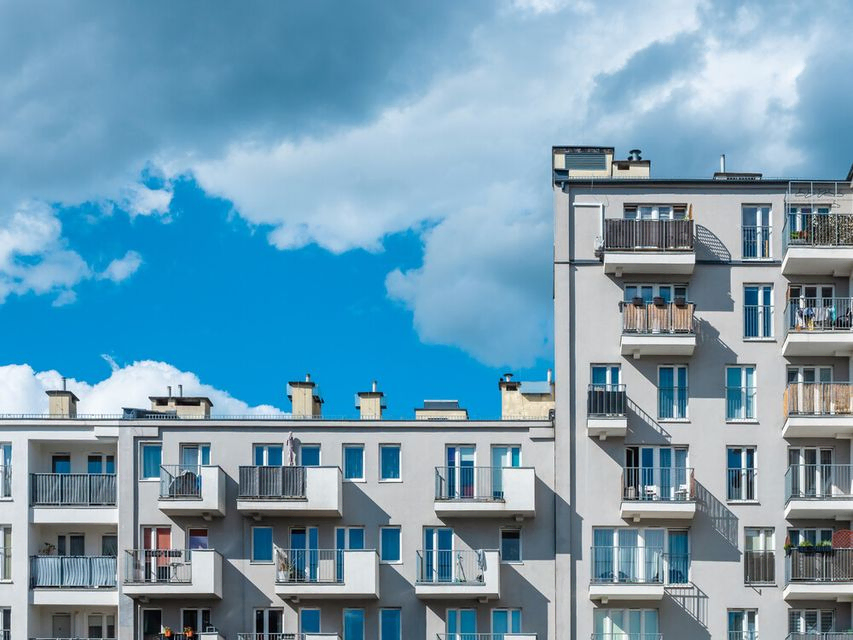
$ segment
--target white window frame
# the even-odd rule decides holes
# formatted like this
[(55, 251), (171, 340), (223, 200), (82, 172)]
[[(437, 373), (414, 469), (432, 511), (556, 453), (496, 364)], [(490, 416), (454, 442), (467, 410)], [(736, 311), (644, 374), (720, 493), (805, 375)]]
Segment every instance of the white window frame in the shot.
[(196, 634), (206, 631), (199, 624), (202, 620), (204, 610), (208, 612), (208, 618), (212, 623), (211, 610), (209, 607), (182, 607), (180, 610), (181, 632), (183, 632), (183, 627), (184, 613), (188, 611), (196, 611), (196, 625), (200, 626), (193, 628)]
[[(690, 396), (689, 392), (690, 382), (689, 366), (685, 364), (662, 364), (657, 366), (657, 377), (656, 386), (658, 398), (657, 399), (657, 420), (661, 422), (690, 422)], [(673, 417), (661, 417), (661, 398), (660, 373), (662, 369), (673, 369), (673, 414), (677, 414), (678, 400), (679, 395), (678, 391), (682, 388), (686, 389), (687, 391), (683, 416)], [(678, 386), (678, 369), (685, 369), (685, 383), (684, 387)]]
[(267, 634), (276, 635), (269, 630), (270, 624), (269, 626), (270, 613), (275, 612), (280, 614), (281, 629), (284, 629), (284, 612), (283, 608), (271, 607), (255, 607), (252, 611), (253, 615), (252, 620), (252, 627), (256, 626), (257, 611), (263, 612), (263, 622), (264, 630), (256, 633), (262, 634)]
[(501, 564), (511, 564), (520, 565), (524, 564), (523, 541), (522, 527), (500, 527), (499, 532), (499, 548), (502, 553), (503, 547), (503, 540), (504, 532), (509, 531), (514, 531), (518, 533), (519, 556), (518, 560), (505, 560), (501, 552)]
[[(754, 423), (758, 422), (758, 401), (757, 394), (758, 390), (757, 377), (757, 366), (753, 364), (734, 364), (724, 366), (724, 388), (726, 392), (726, 411), (725, 420), (729, 423)], [(747, 394), (751, 388), (753, 393), (752, 406), (753, 416), (747, 416), (746, 413), (748, 403), (745, 395), (742, 396), (741, 411), (742, 415), (734, 417), (728, 415), (728, 373), (730, 369), (740, 369), (740, 384), (739, 389), (742, 394)], [(749, 368), (752, 370), (753, 383), (752, 387), (747, 387), (745, 383), (747, 378), (746, 372)]]
[[(399, 525), (388, 525), (386, 526), (381, 526), (379, 538), (380, 546), (380, 563), (385, 564), (398, 565), (403, 564), (403, 544), (402, 527)], [(396, 530), (399, 532), (398, 541), (398, 551), (399, 559), (395, 561), (383, 560), (385, 554), (384, 549), (384, 539), (381, 533), (385, 530)]]
[[(401, 443), (380, 443), (378, 447), (378, 455), (379, 459), (378, 470), (378, 481), (382, 483), (401, 483), (403, 474), (402, 447)], [(399, 478), (383, 478), (382, 475), (383, 471), (382, 466), (382, 451), (385, 449), (397, 448), (398, 456)]]
[[(744, 314), (742, 332), (744, 341), (771, 341), (775, 340), (775, 314), (774, 287), (773, 283), (749, 282), (743, 284), (742, 289)], [(747, 336), (746, 325), (746, 293), (748, 288), (757, 288), (757, 305), (755, 322), (758, 329), (758, 335), (752, 336)], [(763, 335), (763, 330), (765, 323), (765, 313), (769, 305), (770, 320), (769, 326), (770, 330), (770, 335)], [(764, 297), (764, 291), (769, 289), (770, 295), (770, 304), (765, 306), (761, 301)]]
[[(160, 468), (163, 464), (163, 445), (162, 441), (141, 441), (139, 444), (139, 481), (144, 482), (160, 482)], [(158, 465), (158, 475), (155, 477), (150, 477), (144, 476), (144, 450), (148, 447), (152, 447), (156, 446), (160, 447), (160, 465)]]
[(303, 632), (303, 613), (306, 611), (317, 611), (319, 615), (318, 617), (319, 623), (319, 628), (316, 633), (323, 633), (322, 632), (322, 608), (314, 606), (307, 607), (300, 607), (298, 611), (298, 616), (297, 621), (298, 625), (299, 633), (314, 633), (316, 632)]
[(318, 451), (318, 466), (322, 466), (322, 447), (320, 443), (311, 442), (307, 443), (300, 443), (297, 449), (297, 457), (299, 466), (305, 466), (302, 460), (302, 453), (304, 448), (309, 447), (311, 448), (316, 447)]
[(108, 635), (108, 626), (107, 619), (112, 618), (113, 620), (114, 636), (117, 629), (116, 621), (118, 616), (114, 613), (103, 613), (99, 611), (94, 611), (92, 612), (85, 612), (80, 615), (83, 619), (82, 623), (84, 627), (87, 636), (88, 636), (90, 627), (90, 618), (101, 617), (101, 632), (103, 638), (111, 638), (112, 636)]
[[(726, 610), (727, 626), (727, 635), (730, 640), (738, 640), (737, 634), (741, 635), (742, 640), (753, 640), (759, 638), (759, 622), (758, 609), (754, 608), (731, 608)], [(745, 622), (751, 614), (754, 621), (754, 632), (750, 632), (742, 629), (738, 630), (729, 629), (729, 613), (743, 613)]]
[[(741, 204), (741, 256), (742, 260), (751, 262), (760, 261), (768, 261), (773, 259), (773, 209), (771, 204), (765, 203), (748, 203), (746, 202)], [(759, 241), (760, 235), (766, 228), (767, 238), (767, 247), (768, 255), (758, 255), (763, 252), (756, 249), (756, 257), (748, 257), (743, 255), (743, 251), (745, 240), (744, 234), (745, 230), (744, 219), (745, 208), (752, 208), (757, 209), (767, 208), (767, 225), (752, 225), (755, 230), (755, 238), (756, 248), (764, 244)], [(756, 221), (760, 217), (756, 212)]]
[[(366, 449), (363, 443), (344, 443), (342, 446), (342, 458), (343, 482), (349, 482), (362, 483), (366, 482), (367, 469), (366, 458)], [(362, 461), (362, 475), (359, 477), (351, 478), (347, 478), (346, 469), (346, 453), (348, 449), (360, 449)]]
[[(836, 632), (836, 613), (834, 609), (797, 608), (793, 608), (788, 610), (788, 630), (789, 634), (795, 633), (800, 634), (828, 634)], [(806, 626), (806, 616), (811, 613), (815, 615), (817, 623), (817, 631), (807, 631)], [(824, 628), (824, 615), (828, 614), (830, 621), (828, 629)], [(798, 629), (792, 629), (792, 618), (796, 615)]]
[(263, 464), (259, 466), (269, 466), (269, 452), (270, 448), (280, 448), (282, 452), (282, 465), (286, 464), (286, 447), (280, 443), (270, 442), (272, 443), (254, 443), (252, 446), (252, 462), (254, 465), (257, 455), (258, 448), (262, 451)]
[[(757, 477), (759, 468), (758, 449), (757, 445), (726, 445), (726, 501), (730, 503), (745, 503), (750, 504), (759, 502), (758, 489), (758, 479)], [(740, 470), (742, 475), (741, 490), (741, 497), (735, 498), (729, 498), (728, 494), (730, 473), (735, 469)], [(753, 458), (754, 464), (752, 468), (752, 478), (753, 498), (742, 497), (748, 495), (747, 484), (750, 468), (746, 466), (747, 456), (749, 450), (753, 451)], [(740, 467), (728, 468), (729, 449), (740, 449)]]
[[(688, 205), (681, 203), (651, 203), (634, 202), (623, 204), (623, 219), (636, 220), (683, 220), (688, 219)], [(650, 217), (640, 217), (640, 208), (650, 210)], [(633, 212), (633, 215), (628, 215), (629, 212)]]
[[(11, 525), (2, 525), (0, 528), (0, 583), (12, 582), (11, 557), (9, 561), (10, 573), (8, 577), (4, 576), (6, 564), (6, 556), (11, 554), (12, 550), (11, 546), (14, 542), (12, 536), (12, 529)], [(7, 536), (7, 531), (10, 544), (10, 548), (6, 549), (5, 543)]]

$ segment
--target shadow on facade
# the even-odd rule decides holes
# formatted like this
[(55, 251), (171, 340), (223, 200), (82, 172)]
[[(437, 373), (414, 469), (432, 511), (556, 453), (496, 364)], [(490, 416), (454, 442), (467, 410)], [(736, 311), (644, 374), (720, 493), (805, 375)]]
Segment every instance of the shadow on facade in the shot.
[(726, 246), (717, 235), (716, 235), (705, 226), (696, 224), (695, 227), (695, 252), (697, 261), (730, 262), (732, 258), (730, 252)]
[(690, 638), (710, 637), (707, 627), (708, 609), (708, 595), (692, 582), (688, 585), (682, 586), (666, 587), (666, 594), (675, 606), (676, 610), (682, 614), (678, 617), (668, 616), (667, 622), (680, 630), (677, 637)]
[[(728, 560), (739, 561), (738, 540), (738, 517), (720, 501), (701, 483), (696, 482), (696, 489), (697, 509), (696, 520), (707, 518), (711, 527), (728, 546), (728, 553), (715, 552), (713, 547), (703, 546), (702, 560)], [(728, 558), (722, 555), (734, 556)], [(694, 558), (699, 554), (694, 553)]]

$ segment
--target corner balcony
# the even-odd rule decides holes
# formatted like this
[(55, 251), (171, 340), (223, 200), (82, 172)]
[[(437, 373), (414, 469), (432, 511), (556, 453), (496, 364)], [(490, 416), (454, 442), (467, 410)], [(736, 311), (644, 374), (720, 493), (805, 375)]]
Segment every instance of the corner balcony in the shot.
[(82, 606), (88, 605), (114, 606), (118, 605), (116, 562), (115, 556), (31, 556), (30, 561), (30, 600), (33, 605)]
[(240, 466), (239, 471), (239, 492), (237, 500), (237, 509), (240, 513), (254, 517), (269, 516), (289, 516), (340, 517), (342, 513), (342, 475), (339, 467), (265, 466)]
[(639, 298), (621, 303), (623, 326), (621, 338), (621, 354), (638, 358), (645, 356), (692, 356), (696, 346), (696, 326), (694, 316), (695, 304), (685, 301), (666, 302), (659, 298), (649, 303)]
[(219, 466), (162, 465), (160, 469), (160, 492), (158, 503), (160, 511), (171, 516), (200, 516), (206, 519), (214, 517), (224, 517), (226, 513), (226, 477), (224, 472)]
[(496, 550), (475, 551), (467, 550), (460, 551), (446, 550), (422, 550), (417, 552), (417, 568), (415, 590), (416, 596), (421, 599), (456, 600), (495, 600), (500, 598), (500, 553)]
[(853, 597), (853, 549), (816, 546), (811, 548), (802, 547), (791, 549), (786, 558), (786, 582), (783, 594), (784, 599), (790, 601), (815, 600), (834, 600), (838, 602), (850, 602)]
[(603, 256), (604, 272), (620, 277), (624, 274), (671, 274), (688, 275), (693, 273), (696, 262), (694, 244), (693, 220), (660, 220), (604, 219)]
[(213, 549), (196, 549), (192, 550), (172, 549), (142, 550), (126, 550), (124, 581), (122, 590), (125, 595), (138, 598), (215, 599), (222, 599), (222, 556)]
[(668, 468), (630, 467), (623, 469), (622, 478), (621, 517), (636, 522), (643, 520), (692, 520), (696, 512), (696, 498), (693, 468)]
[(817, 465), (790, 465), (785, 475), (785, 492), (786, 498), (785, 519), (818, 519), (849, 520), (853, 519), (853, 487), (851, 473), (853, 465), (819, 464)]
[(35, 524), (117, 524), (118, 516), (116, 505), (116, 474), (87, 474), (31, 473), (30, 477), (31, 481), (31, 522)]
[(611, 601), (655, 601), (663, 599), (665, 585), (684, 585), (689, 583), (690, 558), (688, 554), (664, 554), (661, 549), (640, 547), (619, 547), (607, 546), (591, 548), (591, 568), (592, 572), (589, 593), (590, 599), (606, 604)]
[(783, 438), (800, 437), (829, 438), (853, 436), (853, 385), (847, 382), (836, 383), (792, 383), (787, 386), (784, 395), (784, 405), (785, 419), (782, 432)]
[(588, 388), (587, 407), (587, 435), (604, 441), (608, 437), (624, 437), (627, 432), (627, 419), (626, 406), (627, 402), (625, 385), (599, 384), (590, 384)]
[(458, 517), (513, 517), (519, 519), (535, 517), (535, 487), (536, 481), (535, 470), (531, 467), (435, 467), (435, 490), (434, 511), (439, 518)]
[(379, 599), (379, 572), (378, 553), (374, 550), (326, 550), (282, 549), (278, 548), (275, 555), (276, 570), (275, 591), (280, 598), (297, 600), (301, 598), (320, 599)]
[(784, 357), (800, 356), (821, 357), (848, 357), (853, 355), (853, 313), (850, 297), (822, 297), (818, 298), (788, 300), (785, 310), (786, 334), (783, 346)]
[(817, 275), (839, 277), (848, 277), (853, 271), (853, 216), (849, 213), (793, 213), (788, 215), (783, 233), (785, 247), (782, 268), (783, 275)]

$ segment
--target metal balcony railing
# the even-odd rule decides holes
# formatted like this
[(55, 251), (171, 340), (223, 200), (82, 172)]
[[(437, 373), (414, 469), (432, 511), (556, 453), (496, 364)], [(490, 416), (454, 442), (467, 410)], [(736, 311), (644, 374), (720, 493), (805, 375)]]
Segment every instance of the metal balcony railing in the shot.
[(775, 561), (776, 555), (775, 551), (752, 551), (748, 550), (744, 552), (744, 584), (775, 584)]
[(769, 338), (773, 337), (773, 304), (761, 304), (759, 305), (744, 305), (744, 338)]
[(786, 417), (790, 415), (811, 415), (818, 416), (849, 415), (853, 414), (853, 385), (847, 382), (836, 382), (832, 383), (790, 383), (786, 388), (783, 401)]
[(771, 228), (767, 226), (742, 225), (742, 253), (743, 259), (765, 259), (771, 257)]
[(627, 633), (595, 633), (591, 634), (591, 640), (663, 640), (663, 635), (658, 633), (636, 633), (631, 632)]
[(690, 502), (696, 499), (695, 489), (694, 472), (693, 468), (625, 467), (622, 473), (622, 501), (659, 501)]
[(728, 631), (728, 640), (759, 640), (758, 632), (754, 631)]
[(822, 546), (818, 545), (805, 550), (798, 548), (791, 549), (786, 558), (786, 582), (845, 583), (853, 582), (853, 548), (840, 548), (836, 549), (829, 546)]
[(591, 584), (685, 584), (689, 582), (690, 554), (665, 554), (661, 549), (644, 547), (607, 547), (591, 547), (592, 567)]
[(658, 392), (658, 419), (687, 419), (687, 408), (689, 393), (688, 387), (659, 387)]
[(819, 632), (794, 632), (790, 633), (786, 636), (786, 640), (849, 640), (853, 639), (853, 631), (841, 631)]
[(325, 583), (343, 583), (344, 550), (334, 549), (291, 549), (275, 548), (276, 582), (282, 584)]
[(459, 584), (485, 584), (486, 557), (484, 552), (471, 550), (418, 550), (416, 556), (417, 569), (416, 582), (426, 584), (438, 583)]
[(126, 551), (125, 560), (126, 564), (125, 577), (125, 582), (131, 584), (156, 583), (192, 583), (192, 575), (191, 550), (177, 549), (137, 549)]
[(30, 556), (30, 588), (81, 588), (86, 589), (110, 587), (116, 587), (116, 556)]
[(309, 635), (312, 637), (319, 636), (329, 636), (330, 639), (337, 636), (333, 634), (314, 634), (292, 633), (237, 633), (237, 640), (306, 640)]
[(756, 387), (730, 387), (726, 386), (726, 421), (749, 420), (754, 420), (756, 416)]
[(495, 467), (451, 466), (453, 467), (435, 467), (435, 500), (460, 501), (504, 501), (503, 480), (503, 468)]
[(832, 212), (833, 213), (788, 213), (783, 234), (787, 246), (822, 247), (853, 247), (853, 214)]
[(853, 465), (845, 464), (811, 464), (807, 465), (789, 465), (785, 475), (785, 492), (786, 500), (797, 499), (828, 500), (836, 498), (848, 498), (853, 497)]
[(693, 251), (694, 247), (693, 220), (647, 220), (625, 219), (604, 219), (604, 251)]
[(727, 500), (732, 501), (752, 501), (756, 499), (756, 478), (757, 470), (753, 468), (727, 468)]
[(84, 474), (32, 473), (31, 478), (31, 502), (33, 506), (114, 506), (116, 502), (116, 474)]
[(588, 403), (587, 405), (589, 417), (624, 417), (626, 414), (626, 386), (623, 384), (590, 384), (588, 387)]
[(201, 499), (202, 493), (202, 484), (201, 467), (196, 465), (160, 465), (160, 500), (177, 499)]
[(239, 466), (239, 499), (265, 499), (269, 500), (302, 499), (306, 498), (306, 468), (302, 466)]
[(436, 634), (436, 640), (504, 640), (508, 637), (513, 638), (517, 636), (522, 636), (527, 640), (536, 640), (537, 635), (532, 633), (522, 632), (490, 633), (472, 633), (459, 632), (455, 633), (442, 633)]
[(7, 464), (8, 465), (0, 465), (0, 498), (8, 498), (12, 497), (12, 466)]
[(785, 310), (786, 328), (788, 333), (799, 332), (850, 331), (853, 326), (853, 300), (849, 297), (818, 297), (816, 298), (804, 298), (788, 299)]
[(653, 335), (662, 334), (695, 334), (695, 321), (694, 316), (695, 304), (691, 302), (665, 302), (661, 303), (647, 302), (641, 300), (622, 302), (621, 307), (623, 319), (623, 333), (628, 334)]

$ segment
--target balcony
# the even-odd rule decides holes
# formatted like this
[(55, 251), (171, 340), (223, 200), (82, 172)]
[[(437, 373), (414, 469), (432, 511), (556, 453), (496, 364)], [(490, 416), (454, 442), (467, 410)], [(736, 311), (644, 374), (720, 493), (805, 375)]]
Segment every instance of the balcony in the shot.
[(309, 598), (314, 599), (379, 599), (378, 556), (375, 550), (328, 550), (276, 549), (276, 564), (275, 591), (278, 596), (285, 599)]
[(222, 556), (213, 549), (182, 550), (178, 549), (126, 550), (123, 593), (128, 596), (142, 598), (185, 598), (222, 599)]
[(787, 357), (796, 356), (808, 356), (847, 357), (853, 354), (853, 311), (850, 297), (822, 297), (818, 298), (788, 300), (785, 310), (786, 334), (783, 346), (783, 355)]
[(592, 571), (589, 595), (592, 600), (599, 600), (603, 604), (614, 601), (662, 600), (665, 585), (683, 585), (689, 583), (690, 558), (688, 554), (664, 554), (662, 549), (639, 547), (592, 547), (591, 552), (591, 565)]
[(537, 634), (533, 633), (507, 633), (472, 633), (436, 634), (436, 640), (537, 640)]
[(696, 328), (694, 316), (695, 304), (681, 300), (669, 303), (658, 300), (648, 303), (639, 298), (621, 304), (623, 327), (621, 339), (621, 355), (632, 355), (635, 359), (644, 356), (692, 356), (696, 346)]
[(595, 633), (591, 634), (591, 640), (663, 640), (663, 635), (658, 633), (638, 633), (640, 632), (622, 633), (617, 632), (613, 633)]
[(606, 274), (613, 274), (620, 278), (623, 274), (673, 274), (688, 275), (693, 273), (695, 263), (693, 220), (660, 220), (604, 219), (603, 258), (604, 270)]
[(785, 246), (782, 267), (782, 275), (818, 275), (838, 277), (848, 277), (853, 271), (853, 215), (846, 213), (796, 213), (788, 215), (783, 233)]
[(623, 437), (627, 434), (626, 391), (625, 385), (600, 384), (589, 384), (588, 389), (587, 414), (587, 436), (597, 437), (601, 440), (606, 440), (607, 437)]
[(31, 522), (38, 524), (117, 524), (118, 520), (116, 505), (116, 474), (81, 474), (31, 473)]
[(853, 631), (841, 631), (819, 632), (798, 632), (790, 633), (786, 636), (786, 640), (853, 640)]
[(847, 382), (836, 383), (794, 383), (787, 386), (783, 398), (785, 417), (782, 434), (784, 438), (799, 437), (829, 438), (853, 436), (853, 385)]
[(435, 599), (448, 600), (459, 599), (494, 600), (500, 598), (500, 553), (496, 550), (477, 551), (467, 550), (423, 550), (417, 552), (416, 582), (415, 587), (416, 596), (421, 599)]
[(207, 519), (214, 517), (224, 517), (226, 513), (226, 477), (224, 472), (219, 466), (162, 465), (160, 469), (160, 493), (158, 501), (159, 510), (170, 516), (201, 516)]
[(853, 465), (820, 464), (816, 465), (790, 465), (785, 475), (785, 494), (786, 498), (785, 519), (806, 519), (811, 518), (822, 519), (849, 520), (853, 519), (853, 487), (851, 473)]
[(518, 519), (535, 516), (535, 470), (531, 467), (455, 467), (435, 467), (435, 493), (434, 508), (436, 515), (442, 518), (455, 517), (514, 517)]
[(87, 605), (115, 606), (119, 603), (116, 589), (116, 556), (31, 556), (30, 561), (30, 587), (32, 591), (31, 598), (33, 604), (40, 605), (74, 606)]
[(257, 517), (265, 515), (280, 516), (340, 517), (342, 513), (342, 475), (339, 467), (263, 466), (240, 466), (239, 471), (239, 493), (237, 501), (237, 508), (240, 513)]
[(336, 633), (237, 633), (237, 640), (340, 640), (340, 635)]
[[(170, 636), (160, 635), (158, 640), (225, 640), (224, 636), (217, 631), (198, 631), (191, 634), (179, 633), (172, 633)], [(277, 637), (277, 634), (258, 634), (259, 639), (265, 637), (271, 640)], [(289, 638), (288, 634), (279, 634), (285, 638)], [(295, 635), (292, 637), (299, 639), (299, 636)]]
[(783, 594), (784, 600), (834, 600), (838, 602), (849, 602), (853, 596), (853, 549), (816, 546), (811, 548), (792, 548), (786, 558), (786, 583)]
[(659, 519), (670, 520), (692, 520), (696, 511), (696, 500), (694, 474), (693, 468), (671, 468), (629, 467), (623, 469), (622, 478), (621, 517), (635, 521)]

